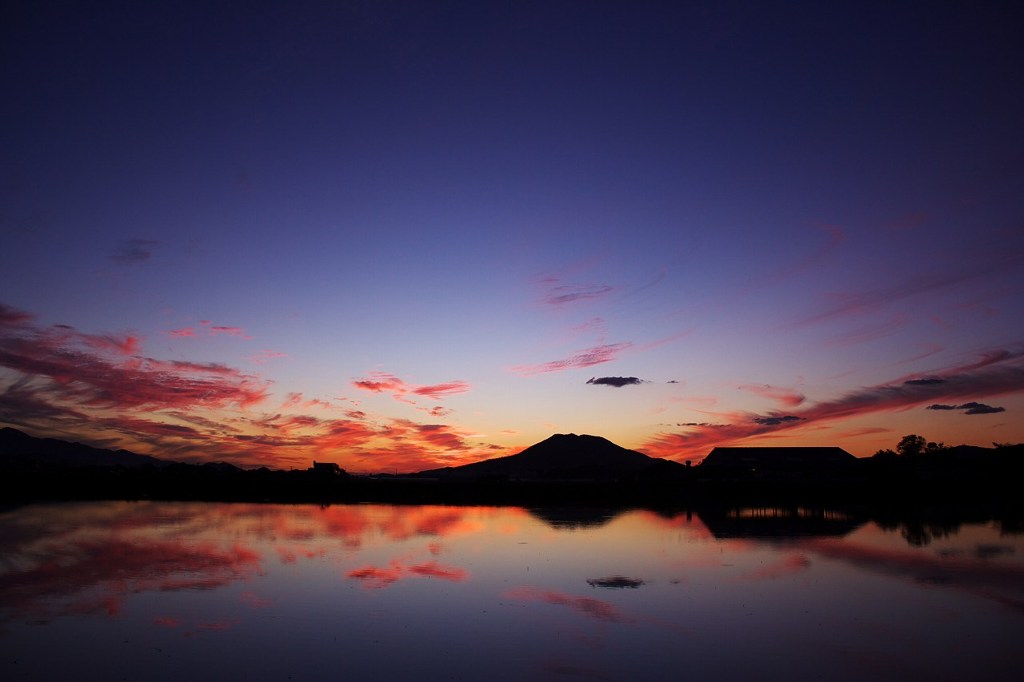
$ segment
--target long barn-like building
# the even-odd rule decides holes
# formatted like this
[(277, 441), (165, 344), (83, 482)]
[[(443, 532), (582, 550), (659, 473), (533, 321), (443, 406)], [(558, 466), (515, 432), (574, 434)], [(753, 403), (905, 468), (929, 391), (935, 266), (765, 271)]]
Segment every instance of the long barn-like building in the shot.
[(705, 458), (700, 466), (702, 472), (745, 478), (790, 478), (819, 477), (850, 470), (859, 461), (856, 457), (839, 447), (716, 447)]

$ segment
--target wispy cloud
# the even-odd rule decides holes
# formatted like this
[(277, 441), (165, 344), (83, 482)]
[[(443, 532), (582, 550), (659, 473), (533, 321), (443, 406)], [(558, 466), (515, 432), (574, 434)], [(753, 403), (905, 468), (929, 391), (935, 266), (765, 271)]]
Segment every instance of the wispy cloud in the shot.
[(246, 333), (243, 327), (222, 325), (214, 325), (208, 320), (201, 320), (199, 329), (193, 326), (189, 326), (170, 330), (166, 333), (173, 337), (180, 338), (197, 338), (201, 336), (233, 336), (247, 340), (251, 340), (253, 337)]
[[(344, 452), (344, 466), (353, 472), (412, 471), (460, 464), (508, 453), (490, 444), (467, 442), (466, 432), (456, 426), (371, 415), (361, 409), (347, 409), (339, 417), (337, 408), (330, 403), (295, 392), (287, 393), (274, 404), (276, 412), (260, 413), (255, 410), (268, 404), (271, 382), (222, 364), (156, 359), (143, 354), (139, 343), (129, 335), (86, 334), (67, 326), (40, 327), (29, 314), (0, 305), (0, 421), (37, 431), (68, 435), (104, 447), (125, 447), (170, 459), (201, 462), (213, 457), (243, 466), (305, 467), (311, 459), (332, 459)], [(419, 386), (380, 372), (356, 382), (362, 390), (390, 393), (411, 403), (413, 398), (436, 400), (469, 390), (467, 382), (455, 381)], [(438, 405), (427, 411), (436, 418), (450, 413)]]
[(774, 401), (785, 407), (796, 407), (802, 404), (806, 398), (802, 393), (790, 388), (778, 387), (767, 385), (760, 385), (748, 384), (737, 387), (741, 390), (753, 393), (757, 395)]
[[(565, 272), (556, 274), (550, 274), (540, 278), (539, 283), (542, 289), (541, 300), (545, 305), (558, 307), (583, 301), (591, 301), (603, 299), (615, 291), (615, 287), (601, 283), (587, 283), (569, 282)], [(591, 268), (592, 264), (579, 264), (569, 270), (574, 271)]]
[(235, 336), (246, 339), (252, 339), (252, 337), (246, 334), (244, 330), (240, 327), (234, 326), (209, 326), (209, 334), (214, 336), (221, 335)]
[(521, 365), (510, 368), (512, 372), (526, 376), (592, 366), (615, 360), (621, 353), (633, 347), (633, 342), (619, 342), (621, 343), (599, 345), (579, 351), (567, 358), (531, 365)]
[(466, 392), (470, 390), (469, 383), (461, 381), (452, 381), (440, 384), (416, 387), (412, 389), (411, 393), (437, 400), (447, 396)]
[(154, 248), (160, 243), (156, 241), (141, 239), (130, 239), (121, 241), (109, 257), (110, 260), (120, 265), (131, 265), (141, 263), (149, 260), (152, 255)]
[(249, 356), (248, 360), (255, 364), (263, 364), (274, 360), (283, 359), (288, 357), (287, 353), (268, 349), (263, 349)]
[(583, 300), (593, 300), (603, 298), (612, 292), (614, 288), (608, 285), (582, 285), (578, 286), (564, 285), (551, 286), (543, 298), (543, 302), (548, 305), (558, 306)]
[[(1006, 254), (986, 262), (960, 268), (918, 273), (900, 278), (889, 285), (863, 291), (836, 292), (830, 295), (827, 304), (815, 314), (805, 317), (801, 322), (809, 324), (879, 312), (896, 302), (938, 291), (947, 290), (990, 275), (994, 271), (1019, 267), (1017, 256), (1013, 254)], [(885, 325), (898, 323), (899, 319), (891, 318)]]
[(33, 320), (34, 316), (29, 313), (15, 309), (0, 302), (0, 328), (16, 328), (25, 326)]
[(31, 326), (5, 331), (0, 337), (0, 365), (35, 380), (36, 391), (50, 399), (70, 405), (134, 409), (189, 409), (195, 407), (223, 407), (232, 403), (250, 407), (266, 398), (267, 383), (221, 364), (161, 360), (136, 355), (140, 350), (138, 338), (131, 336), (120, 337), (84, 334), (66, 326), (45, 328)]
[[(963, 365), (929, 373), (927, 377), (901, 378), (889, 383), (858, 389), (834, 399), (815, 403), (787, 414), (749, 415), (738, 413), (731, 416), (732, 423), (721, 425), (696, 425), (683, 432), (658, 434), (639, 448), (647, 454), (672, 458), (698, 458), (706, 454), (710, 448), (786, 429), (803, 428), (867, 414), (904, 409), (951, 399), (1010, 394), (1024, 391), (1024, 351), (999, 349), (983, 353), (978, 360)], [(980, 403), (963, 403), (955, 409), (978, 410), (972, 414), (986, 414), (986, 409), (999, 410)]]
[(768, 426), (775, 426), (802, 421), (805, 418), (793, 415), (781, 415), (779, 416), (757, 416), (752, 418), (752, 423)]
[(416, 404), (408, 396), (418, 396), (438, 400), (448, 396), (464, 393), (472, 389), (466, 381), (457, 380), (431, 385), (417, 385), (409, 383), (393, 374), (382, 372), (370, 372), (367, 377), (354, 380), (351, 384), (358, 389), (375, 393), (388, 393), (397, 400), (412, 404)]

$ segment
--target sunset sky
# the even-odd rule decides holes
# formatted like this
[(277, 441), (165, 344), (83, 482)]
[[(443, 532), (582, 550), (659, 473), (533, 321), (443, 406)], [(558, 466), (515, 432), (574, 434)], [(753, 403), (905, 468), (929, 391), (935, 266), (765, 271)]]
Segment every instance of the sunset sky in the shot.
[(555, 433), (590, 433), (655, 456), (698, 461), (715, 445), (836, 445), (864, 457), (912, 432), (946, 444), (1024, 442), (1024, 11), (1014, 2), (197, 2), (12, 2), (0, 9), (0, 169), (0, 423), (26, 432), (183, 460), (304, 469), (316, 458), (355, 472), (413, 471), (514, 453)]

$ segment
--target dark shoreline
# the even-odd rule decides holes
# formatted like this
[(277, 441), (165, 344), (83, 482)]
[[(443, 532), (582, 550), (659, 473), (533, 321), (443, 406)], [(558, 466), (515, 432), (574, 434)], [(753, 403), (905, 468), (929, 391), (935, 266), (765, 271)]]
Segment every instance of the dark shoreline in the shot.
[(1, 485), (0, 511), (37, 503), (69, 503), (85, 501), (180, 502), (341, 505), (358, 504), (474, 506), (516, 506), (560, 529), (580, 529), (599, 526), (628, 511), (645, 510), (669, 519), (681, 516), (698, 518), (716, 538), (759, 538), (781, 542), (800, 537), (841, 537), (869, 522), (902, 535), (908, 544), (922, 546), (957, 531), (962, 525), (992, 523), (1005, 535), (1024, 534), (1024, 500), (1008, 488), (996, 494), (990, 489), (945, 485), (909, 491), (891, 487), (842, 484), (792, 484), (680, 482), (648, 483), (613, 482), (439, 481), (408, 479), (347, 478), (327, 481), (292, 475), (280, 472), (261, 481), (275, 485), (268, 489), (256, 476), (245, 485), (205, 476), (203, 481), (160, 477), (161, 485), (136, 487), (139, 472), (121, 472), (110, 481), (109, 472), (77, 472), (64, 478), (55, 476), (6, 478)]
[(639, 480), (585, 481), (440, 480), (411, 477), (320, 476), (304, 471), (240, 470), (190, 465), (172, 467), (131, 469), (99, 467), (38, 471), (5, 471), (0, 484), (0, 500), (9, 505), (39, 501), (134, 500), (347, 504), (365, 503), (512, 506), (605, 506), (618, 508), (673, 509), (776, 505), (787, 506), (908, 509), (931, 507), (973, 507), (1011, 508), (1024, 506), (1019, 477), (979, 477), (924, 481), (895, 477), (872, 480), (748, 480), (700, 478), (660, 481)]

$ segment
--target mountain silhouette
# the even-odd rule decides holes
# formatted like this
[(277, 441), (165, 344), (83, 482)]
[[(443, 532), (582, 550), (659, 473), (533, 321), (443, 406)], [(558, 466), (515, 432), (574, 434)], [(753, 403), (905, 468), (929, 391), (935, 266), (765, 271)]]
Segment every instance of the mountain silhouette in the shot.
[(516, 454), (455, 467), (448, 467), (420, 472), (418, 476), (434, 478), (457, 479), (574, 480), (662, 479), (684, 475), (685, 467), (675, 462), (653, 457), (621, 447), (604, 438), (590, 435), (556, 434)]
[(148, 464), (156, 466), (166, 466), (170, 462), (149, 456), (137, 454), (123, 449), (115, 450), (97, 448), (79, 443), (49, 438), (37, 438), (13, 428), (5, 427), (0, 430), (0, 466), (21, 468), (105, 466), (141, 467)]

